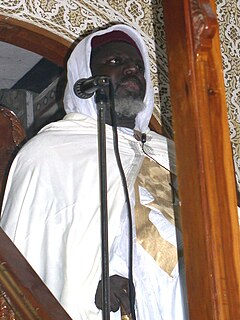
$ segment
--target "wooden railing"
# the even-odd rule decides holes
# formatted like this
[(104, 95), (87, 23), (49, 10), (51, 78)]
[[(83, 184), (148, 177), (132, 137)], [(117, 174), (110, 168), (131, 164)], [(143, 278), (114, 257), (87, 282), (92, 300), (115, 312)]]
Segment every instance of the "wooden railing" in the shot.
[(14, 245), (1, 228), (0, 229), (0, 320), (72, 320), (48, 289)]

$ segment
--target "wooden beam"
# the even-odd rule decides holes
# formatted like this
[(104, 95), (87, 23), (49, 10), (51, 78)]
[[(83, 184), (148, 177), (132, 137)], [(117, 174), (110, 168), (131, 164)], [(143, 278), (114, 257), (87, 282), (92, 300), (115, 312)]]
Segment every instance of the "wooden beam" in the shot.
[(3, 41), (12, 44), (41, 55), (60, 66), (65, 66), (66, 61), (71, 51), (70, 47), (75, 46), (70, 42), (45, 29), (29, 23), (2, 15), (0, 15), (0, 41)]
[(239, 231), (234, 174), (226, 107), (221, 58), (217, 29), (217, 21), (215, 13), (208, 0), (164, 0), (164, 11), (169, 61), (171, 99), (173, 110), (173, 123), (175, 134), (179, 188), (181, 203), (181, 213), (189, 309), (190, 320), (225, 320), (240, 319), (240, 254)]

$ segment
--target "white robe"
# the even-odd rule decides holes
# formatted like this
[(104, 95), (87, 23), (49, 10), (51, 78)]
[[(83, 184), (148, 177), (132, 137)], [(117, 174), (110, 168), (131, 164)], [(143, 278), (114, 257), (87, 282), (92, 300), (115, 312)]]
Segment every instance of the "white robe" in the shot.
[[(97, 128), (95, 120), (80, 114), (72, 113), (63, 120), (49, 125), (23, 147), (17, 155), (10, 172), (4, 200), (1, 225), (33, 267), (74, 320), (99, 320), (103, 317), (93, 302), (98, 282), (101, 277), (100, 222), (97, 138)], [(178, 269), (177, 264), (171, 276), (161, 270), (150, 255), (134, 239), (134, 261), (133, 274), (136, 291), (136, 308), (137, 320), (184, 320)], [(106, 129), (107, 143), (107, 168), (108, 190), (110, 273), (128, 277), (128, 222), (122, 185), (113, 150), (112, 137), (112, 128), (108, 125)], [(128, 134), (119, 132), (119, 145), (122, 163), (127, 179), (131, 199), (134, 200), (134, 182), (143, 158), (141, 144)], [(169, 169), (169, 156), (174, 159), (174, 154), (172, 142), (152, 132), (147, 135), (152, 139), (148, 143), (158, 158), (160, 163)], [(151, 210), (151, 219), (156, 225), (164, 238), (176, 245), (175, 229), (157, 210)], [(121, 319), (118, 312), (111, 315), (111, 319)]]
[[(164, 167), (169, 168), (169, 159), (174, 159), (173, 143), (158, 134), (149, 131), (148, 126), (153, 111), (154, 103), (153, 87), (151, 82), (150, 67), (147, 49), (143, 39), (137, 31), (128, 26), (119, 24), (89, 35), (76, 46), (68, 61), (68, 82), (64, 98), (64, 108), (68, 114), (64, 120), (49, 125), (23, 147), (16, 157), (11, 169), (6, 189), (3, 207), (2, 226), (13, 241), (74, 320), (102, 320), (101, 312), (94, 305), (94, 297), (101, 274), (100, 235), (99, 180), (97, 141), (96, 108), (93, 97), (89, 99), (79, 99), (75, 94), (73, 88), (77, 80), (91, 77), (90, 63), (91, 43), (93, 37), (117, 30), (124, 32), (133, 39), (142, 55), (145, 68), (146, 91), (144, 99), (145, 108), (136, 117), (135, 128), (152, 140), (147, 142), (153, 151), (156, 159)], [(141, 248), (134, 237), (134, 254), (133, 273), (136, 292), (136, 308), (137, 320), (184, 320), (181, 292), (177, 264), (171, 276), (159, 268), (151, 256)], [(128, 276), (127, 221), (124, 196), (120, 177), (113, 151), (112, 138), (112, 127), (106, 126), (107, 143), (109, 234), (110, 274)], [(132, 130), (119, 127), (119, 147), (123, 166), (127, 180), (132, 206), (134, 205), (134, 183), (143, 158), (141, 143), (134, 140)], [(151, 210), (150, 217), (164, 238), (176, 246), (175, 227), (166, 221), (159, 211)], [(146, 202), (151, 196), (142, 188), (141, 201)], [(120, 316), (118, 312), (111, 315), (112, 319), (120, 320)]]

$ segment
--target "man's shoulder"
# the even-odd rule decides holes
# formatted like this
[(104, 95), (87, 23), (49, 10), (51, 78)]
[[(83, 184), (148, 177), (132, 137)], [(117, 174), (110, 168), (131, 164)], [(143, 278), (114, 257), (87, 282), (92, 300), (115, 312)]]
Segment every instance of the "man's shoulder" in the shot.
[(51, 136), (54, 135), (50, 132), (46, 132), (44, 131), (39, 133), (38, 133), (29, 139), (24, 145), (21, 150), (22, 152), (24, 151), (32, 148), (41, 149), (45, 148), (49, 143), (50, 145), (51, 140)]
[(50, 143), (49, 135), (43, 134), (40, 135), (36, 135), (26, 142), (18, 152), (16, 157), (18, 160), (18, 162), (31, 164), (30, 163), (30, 162), (41, 161), (42, 157), (44, 157), (44, 155), (49, 155)]
[[(61, 144), (63, 141), (62, 137), (63, 138), (67, 136), (73, 132), (74, 124), (70, 123), (71, 122), (64, 119), (58, 121), (49, 123), (45, 126), (37, 133), (32, 138), (27, 141), (21, 150), (23, 152), (27, 152), (31, 149), (35, 151), (40, 150), (44, 150), (47, 148), (52, 147), (57, 144)], [(76, 123), (75, 126), (76, 128)]]
[(97, 130), (94, 130), (86, 125), (85, 127), (80, 124), (76, 119), (73, 121), (64, 119), (59, 121), (51, 123), (42, 128), (35, 136), (28, 140), (18, 153), (19, 160), (24, 161), (30, 161), (33, 163), (45, 162), (46, 161), (50, 163), (55, 161), (56, 157), (58, 159), (64, 157), (70, 157), (76, 153), (79, 148), (80, 151), (82, 146), (85, 146), (86, 150), (86, 135), (88, 138), (88, 142), (87, 146), (92, 149), (95, 145), (90, 142), (95, 142), (95, 138)]

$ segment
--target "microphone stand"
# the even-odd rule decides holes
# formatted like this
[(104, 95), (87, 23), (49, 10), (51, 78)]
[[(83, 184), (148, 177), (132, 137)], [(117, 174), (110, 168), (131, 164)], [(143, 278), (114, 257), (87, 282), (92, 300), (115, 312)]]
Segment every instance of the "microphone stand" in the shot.
[(110, 320), (110, 291), (109, 268), (109, 261), (108, 238), (108, 221), (107, 198), (107, 181), (106, 158), (106, 145), (105, 122), (105, 110), (108, 103), (108, 96), (105, 89), (101, 88), (96, 91), (95, 99), (97, 107), (98, 134), (98, 148), (99, 166), (100, 188), (100, 200), (101, 222), (101, 237), (102, 241), (101, 245), (102, 261), (102, 320)]

